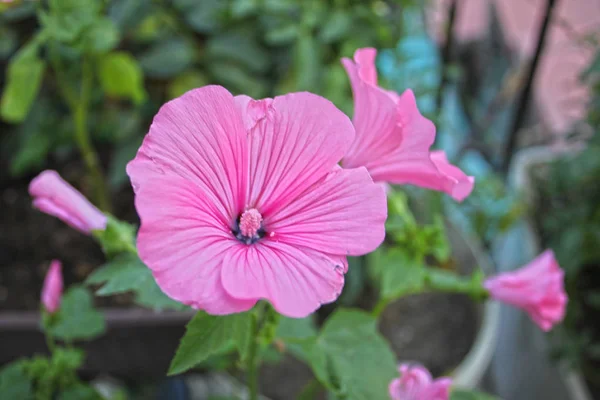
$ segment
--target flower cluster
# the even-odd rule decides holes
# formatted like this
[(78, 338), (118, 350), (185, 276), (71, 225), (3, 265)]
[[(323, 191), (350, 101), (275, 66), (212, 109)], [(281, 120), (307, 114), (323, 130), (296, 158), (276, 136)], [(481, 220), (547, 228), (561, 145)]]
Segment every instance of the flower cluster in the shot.
[[(164, 105), (158, 112), (135, 158), (126, 166), (135, 194), (135, 205), (141, 220), (136, 249), (162, 291), (173, 299), (214, 316), (249, 311), (260, 300), (268, 300), (278, 313), (295, 318), (306, 317), (325, 303), (335, 301), (341, 293), (348, 268), (347, 256), (360, 256), (376, 250), (384, 240), (387, 215), (386, 184), (409, 184), (443, 192), (460, 202), (473, 190), (474, 179), (449, 163), (443, 151), (430, 151), (436, 135), (434, 124), (420, 114), (412, 90), (397, 94), (378, 87), (374, 49), (359, 49), (352, 60), (342, 59), (354, 93), (354, 115), (352, 121), (325, 98), (305, 92), (258, 100), (243, 95), (235, 96), (219, 85), (194, 89)], [(567, 300), (562, 272), (551, 251), (547, 251), (520, 270), (488, 278), (479, 289), (484, 295), (522, 309), (546, 332), (563, 319)], [(107, 217), (53, 171), (44, 171), (30, 183), (34, 207), (59, 218), (82, 233), (90, 234), (107, 229)], [(403, 364), (399, 366), (400, 377), (391, 382), (388, 392), (393, 400), (448, 400), (451, 382), (449, 378), (434, 379), (423, 366)], [(42, 301), (47, 313), (57, 312), (63, 287), (60, 262), (53, 260), (43, 286)]]

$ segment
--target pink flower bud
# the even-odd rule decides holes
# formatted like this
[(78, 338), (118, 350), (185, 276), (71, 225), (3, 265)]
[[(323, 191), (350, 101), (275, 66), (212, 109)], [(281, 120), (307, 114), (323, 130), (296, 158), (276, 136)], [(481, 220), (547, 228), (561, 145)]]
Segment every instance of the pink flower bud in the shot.
[(65, 181), (60, 176), (56, 171), (46, 170), (41, 173), (35, 178), (31, 182), (29, 186), (29, 193), (34, 198), (33, 205), (41, 211), (58, 218), (72, 227), (88, 235), (93, 230), (104, 230), (106, 227), (107, 219), (105, 215), (87, 200), (84, 196)]
[(53, 313), (59, 309), (63, 289), (62, 266), (59, 260), (53, 260), (47, 273), (45, 278), (41, 296), (42, 303), (48, 312)]
[(488, 290), (491, 297), (502, 302), (522, 309), (527, 312), (532, 320), (544, 331), (548, 331), (564, 318), (566, 306), (568, 299), (564, 289), (564, 271), (559, 267), (552, 250), (547, 250), (521, 269), (512, 272), (504, 273), (488, 279), (484, 282), (484, 287)]
[(434, 380), (428, 370), (423, 366), (412, 364), (401, 364), (398, 369), (400, 373), (400, 377), (393, 380), (389, 386), (389, 393), (392, 400), (449, 400), (450, 387), (452, 382), (450, 378), (445, 377), (439, 378)]

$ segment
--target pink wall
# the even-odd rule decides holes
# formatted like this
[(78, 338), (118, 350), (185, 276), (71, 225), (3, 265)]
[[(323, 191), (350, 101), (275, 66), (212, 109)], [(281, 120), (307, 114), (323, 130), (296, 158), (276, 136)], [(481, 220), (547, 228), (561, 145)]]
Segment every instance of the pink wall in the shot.
[[(558, 0), (545, 52), (541, 61), (535, 83), (534, 96), (544, 124), (558, 139), (572, 124), (583, 117), (588, 96), (586, 88), (578, 82), (578, 77), (592, 59), (595, 50), (580, 41), (584, 35), (594, 33), (600, 38), (600, 1), (592, 0)], [(547, 0), (459, 0), (459, 12), (456, 18), (455, 35), (458, 41), (463, 42), (477, 39), (487, 34), (490, 18), (489, 7), (492, 2), (496, 8), (506, 39), (507, 45), (523, 60), (528, 60), (533, 56), (542, 15)], [(443, 39), (449, 0), (432, 0), (428, 13), (428, 19), (431, 34), (438, 41)]]

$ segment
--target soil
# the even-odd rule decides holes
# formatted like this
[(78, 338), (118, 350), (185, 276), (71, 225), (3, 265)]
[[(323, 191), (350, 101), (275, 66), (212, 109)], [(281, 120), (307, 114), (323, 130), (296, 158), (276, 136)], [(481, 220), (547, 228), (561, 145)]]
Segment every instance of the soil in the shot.
[[(93, 270), (105, 261), (102, 251), (93, 239), (71, 228), (58, 219), (45, 214), (33, 208), (28, 191), (28, 184), (34, 175), (24, 177), (20, 179), (11, 179), (5, 175), (8, 168), (0, 164), (0, 185), (0, 310), (36, 310), (39, 306), (39, 296), (45, 274), (51, 260), (58, 259), (63, 263), (63, 273), (66, 287), (71, 284), (82, 282)], [(130, 188), (124, 187), (113, 197), (116, 216), (135, 222), (136, 217), (133, 207), (133, 194)], [(60, 165), (51, 165), (50, 168), (58, 169), (65, 179), (85, 193), (88, 186), (84, 179), (82, 166), (77, 161)], [(97, 300), (99, 306), (125, 306), (131, 304), (130, 296), (122, 295)]]

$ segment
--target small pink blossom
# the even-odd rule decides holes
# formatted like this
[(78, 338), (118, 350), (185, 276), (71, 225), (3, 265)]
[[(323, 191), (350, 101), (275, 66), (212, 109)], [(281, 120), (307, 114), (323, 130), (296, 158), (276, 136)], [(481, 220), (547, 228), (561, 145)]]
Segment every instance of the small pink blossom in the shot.
[(149, 132), (135, 158), (126, 166), (136, 195), (135, 202), (141, 221), (137, 244), (141, 258), (152, 271), (158, 285), (169, 297), (212, 314), (227, 314), (248, 310), (260, 299), (268, 299), (278, 312), (291, 317), (305, 317), (324, 303), (334, 301), (342, 291), (347, 264), (346, 256), (366, 254), (379, 246), (385, 236), (386, 197), (382, 186), (374, 183), (365, 168), (342, 169), (337, 164), (353, 141), (354, 131), (351, 121), (329, 101), (309, 93), (293, 93), (271, 99), (254, 100), (246, 96), (233, 97), (226, 89), (218, 86), (209, 86), (193, 90), (165, 104), (155, 117)]
[(59, 309), (63, 290), (63, 279), (61, 270), (62, 266), (59, 260), (53, 260), (47, 273), (45, 278), (41, 295), (42, 304), (48, 312), (53, 313)]
[(375, 63), (376, 49), (366, 48), (355, 51), (354, 61), (347, 58), (341, 59), (350, 79), (354, 96), (354, 114), (353, 121), (356, 131), (356, 138), (342, 161), (342, 165), (346, 168), (366, 167), (375, 181), (396, 184), (410, 184), (447, 193), (460, 202), (469, 195), (474, 185), (474, 178), (467, 176), (458, 168), (450, 164), (442, 151), (430, 152), (430, 148), (434, 141), (436, 132), (434, 124), (419, 113), (413, 92), (409, 89), (400, 95), (394, 92), (385, 90), (377, 86), (377, 74)]
[(547, 250), (521, 269), (511, 272), (503, 273), (497, 276), (489, 278), (483, 283), (492, 298), (522, 309), (527, 312), (532, 320), (544, 331), (548, 331), (564, 318), (566, 306), (568, 299), (564, 289), (564, 273), (558, 264), (552, 250)]
[(389, 393), (392, 400), (449, 400), (450, 387), (452, 382), (450, 378), (443, 377), (434, 380), (427, 369), (419, 365), (401, 364), (398, 369), (400, 373), (400, 377), (393, 380), (389, 386)]
[(33, 205), (41, 211), (58, 218), (72, 227), (86, 234), (90, 234), (92, 230), (103, 230), (106, 228), (107, 218), (104, 214), (88, 201), (84, 196), (65, 181), (60, 176), (56, 171), (50, 170), (46, 170), (41, 173), (35, 178), (31, 182), (29, 186), (29, 193), (34, 198)]

